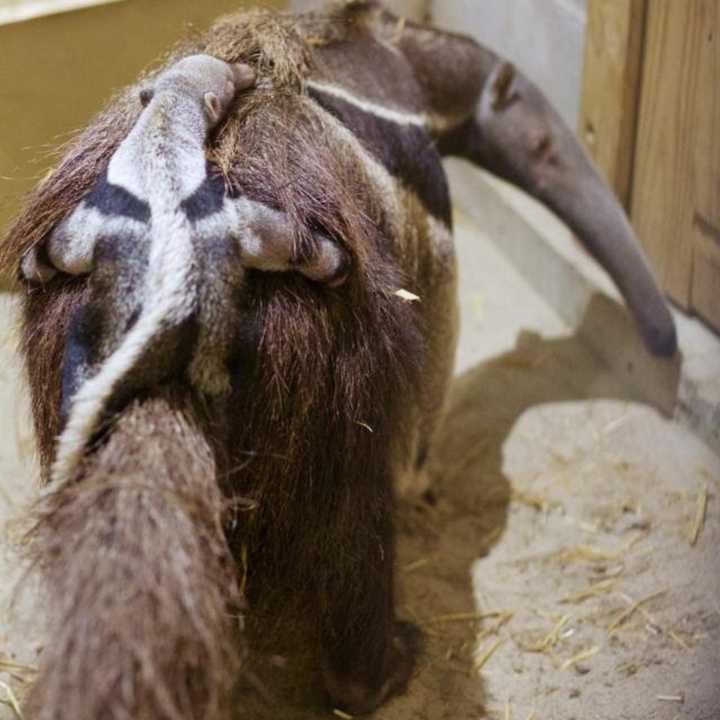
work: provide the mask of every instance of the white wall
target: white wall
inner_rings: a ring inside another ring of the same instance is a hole
[[[433,0],[431,10],[434,23],[441,27],[473,35],[478,41],[511,60],[540,86],[573,129],[577,126],[581,84],[587,0]]]

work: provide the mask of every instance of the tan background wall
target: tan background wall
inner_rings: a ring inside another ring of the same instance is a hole
[[[126,0],[117,3],[0,26],[0,233],[17,210],[20,198],[48,168],[47,150],[58,143],[64,134],[83,125],[97,112],[116,89],[131,82],[137,74],[175,41],[192,30],[202,30],[218,15],[252,4],[241,0]],[[265,0],[262,5],[278,7],[285,4],[282,0]]]

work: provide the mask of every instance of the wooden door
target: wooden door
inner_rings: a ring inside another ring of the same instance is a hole
[[[720,2],[713,0],[590,0],[583,108],[582,130],[590,149],[630,211],[632,221],[667,293],[681,308],[696,312],[720,331]],[[593,132],[588,139],[588,126]]]

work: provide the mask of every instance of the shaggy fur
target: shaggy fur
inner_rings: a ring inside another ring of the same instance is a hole
[[[185,399],[168,396],[131,406],[118,422],[106,445],[86,461],[80,483],[66,485],[42,499],[31,541],[31,553],[42,572],[50,598],[50,639],[42,655],[40,676],[27,701],[27,716],[41,720],[116,718],[186,720],[211,720],[226,717],[229,691],[239,672],[240,650],[231,608],[239,609],[241,600],[222,526],[224,503],[217,485],[213,455]]]

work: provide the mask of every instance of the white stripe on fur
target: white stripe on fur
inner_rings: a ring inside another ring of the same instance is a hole
[[[72,400],[72,408],[68,422],[59,439],[56,458],[52,468],[51,481],[54,486],[69,480],[84,454],[89,440],[98,429],[102,413],[117,384],[136,363],[145,349],[164,324],[175,325],[183,320],[192,312],[195,295],[190,285],[193,254],[189,223],[183,215],[176,212],[169,218],[153,225],[162,231],[153,233],[141,315],[136,324],[123,339],[119,347],[102,364],[98,373],[84,382]]]
[[[426,128],[430,125],[428,118],[425,114],[420,114],[405,112],[389,108],[369,100],[358,97],[345,88],[337,85],[320,82],[312,80],[307,80],[306,85],[311,88],[349,103],[367,113],[388,121],[403,125],[411,125]]]

